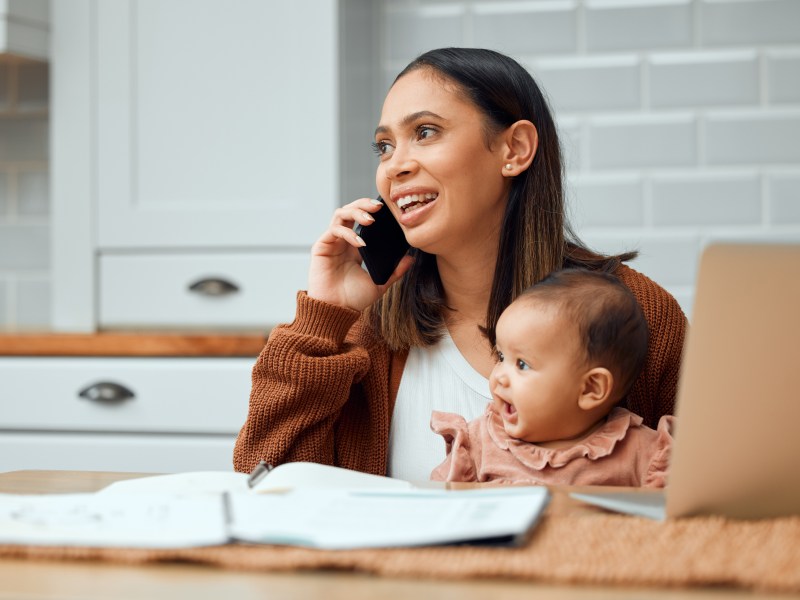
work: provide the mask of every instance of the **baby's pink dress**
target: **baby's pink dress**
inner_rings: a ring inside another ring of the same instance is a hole
[[[433,411],[430,428],[445,438],[447,454],[446,460],[432,471],[431,479],[442,481],[524,483],[535,484],[631,486],[664,487],[673,439],[675,420],[672,416],[662,416],[655,430],[644,425],[641,417],[623,408],[614,408],[603,425],[587,438],[571,447],[558,449],[549,449],[510,437],[504,430],[502,419],[489,403],[484,414],[468,424],[464,418],[456,414]]]

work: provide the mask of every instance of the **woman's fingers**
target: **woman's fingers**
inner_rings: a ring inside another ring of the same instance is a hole
[[[376,200],[368,198],[362,198],[335,210],[332,220],[331,225],[348,225],[351,227],[357,222],[366,225],[375,220],[371,213],[381,209],[382,203]]]
[[[335,256],[347,251],[348,246],[357,248],[365,245],[364,243],[352,228],[347,227],[340,225],[336,226],[332,225],[318,240],[312,248],[312,254],[326,256]],[[339,242],[345,242],[346,244],[342,244]]]
[[[361,266],[361,258],[356,249],[365,245],[364,241],[357,235],[353,228],[356,223],[369,227],[374,221],[372,213],[382,209],[382,203],[368,198],[361,198],[335,210],[329,226],[312,247],[308,286],[307,291],[309,296],[334,304],[361,310],[375,301],[386,289],[376,286]]]
[[[353,229],[355,222],[367,227],[375,221],[371,213],[381,209],[382,204],[378,201],[367,198],[363,198],[335,210],[329,229],[321,237],[318,241],[324,244],[334,243],[338,240],[342,240],[357,248],[366,245]]]

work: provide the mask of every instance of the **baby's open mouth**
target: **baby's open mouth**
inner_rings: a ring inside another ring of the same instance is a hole
[[[438,193],[427,193],[423,194],[412,194],[399,198],[396,203],[398,207],[404,213],[412,212],[424,206],[438,197]]]
[[[503,402],[502,411],[505,416],[512,417],[517,413],[516,408],[512,405],[504,401]]]

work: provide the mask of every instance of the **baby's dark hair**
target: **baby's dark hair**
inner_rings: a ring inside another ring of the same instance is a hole
[[[525,291],[518,300],[527,301],[542,301],[553,307],[570,322],[576,325],[588,365],[606,367],[613,374],[615,383],[612,397],[616,403],[629,392],[644,365],[648,347],[648,325],[638,302],[630,290],[616,277],[610,273],[580,269],[563,269],[555,271]]]

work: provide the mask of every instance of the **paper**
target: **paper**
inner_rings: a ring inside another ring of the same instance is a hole
[[[411,483],[402,480],[368,474],[338,467],[308,462],[294,462],[280,465],[271,470],[251,491],[256,493],[300,488],[315,489],[408,489],[413,487]],[[252,489],[247,485],[248,474],[220,471],[190,472],[155,476],[132,479],[116,482],[103,489],[100,493],[142,493],[161,492],[184,493],[248,493]]]
[[[408,482],[315,463],[287,463],[270,471],[254,488],[249,488],[247,474],[227,472],[192,472],[131,479],[114,483],[98,493],[36,496],[0,495],[0,543],[91,546],[175,548],[240,542],[295,545],[326,549],[343,549],[412,546],[480,541],[512,543],[523,538],[539,517],[549,498],[546,487],[515,487],[450,491],[442,489],[416,489]]]
[[[229,538],[222,495],[201,495],[186,497],[169,494],[138,494],[134,496],[118,495],[74,494],[24,495],[0,494],[0,543],[12,544],[120,547],[172,548],[224,544]]]
[[[547,489],[542,487],[449,491],[443,490],[422,490],[358,492],[338,490],[315,491],[298,489],[286,494],[233,496],[231,500],[235,519],[230,532],[234,538],[247,542],[297,545],[323,549],[346,549],[415,546],[483,541],[511,544],[522,540],[541,514],[549,498]]]
[[[379,548],[472,542],[512,543],[522,540],[541,514],[548,500],[548,489],[541,487],[451,491],[441,490],[365,490],[297,489],[289,492],[269,494],[235,493],[147,493],[63,494],[28,496],[0,494],[0,543],[15,544],[115,547],[175,548],[222,544],[238,541],[253,543],[294,545],[325,549]]]

